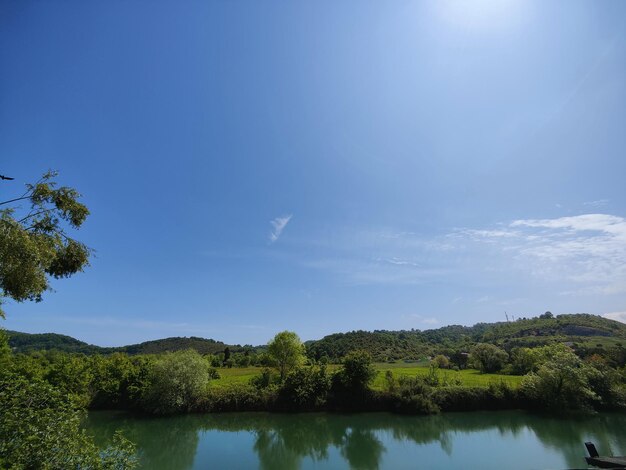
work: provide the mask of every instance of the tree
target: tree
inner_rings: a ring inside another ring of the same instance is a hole
[[[68,236],[66,228],[79,229],[89,214],[87,207],[78,201],[80,194],[74,189],[67,187],[56,187],[56,172],[47,172],[36,184],[27,184],[25,193],[18,197],[0,202],[0,305],[5,297],[21,302],[28,300],[41,301],[43,293],[49,289],[49,278],[65,278],[83,270],[88,264],[91,251],[86,245]],[[26,209],[20,205],[21,201],[28,203]],[[5,316],[0,308],[0,316]]]
[[[188,350],[165,354],[159,361],[154,364],[150,377],[150,384],[145,392],[143,399],[143,405],[145,409],[156,414],[168,414],[193,410],[204,396],[209,379],[209,369],[208,364],[196,350]]]
[[[360,350],[350,352],[346,355],[343,361],[343,367],[338,374],[345,386],[352,391],[361,391],[366,390],[369,384],[376,376],[377,372],[372,363],[372,356],[366,351]]]
[[[433,364],[438,368],[442,368],[446,369],[450,368],[450,360],[444,355],[440,354],[436,356],[435,356],[431,362],[431,364]]]
[[[40,379],[26,379],[10,372],[0,371],[0,468],[20,469],[24,468],[51,469],[85,468],[94,469],[125,469],[134,468],[137,463],[134,446],[117,433],[114,439],[113,446],[101,451],[81,427],[82,416],[69,396]]]
[[[268,344],[268,354],[275,363],[280,375],[280,380],[282,383],[289,372],[304,362],[305,354],[305,347],[296,333],[288,331],[284,331],[277,334]]]
[[[541,407],[553,411],[572,410],[584,408],[592,408],[594,404],[599,403],[601,398],[593,389],[590,382],[598,375],[598,371],[578,358],[571,349],[562,344],[556,344],[538,348],[537,353],[539,358],[538,363],[538,370],[525,376],[521,385],[522,392],[532,401]]]
[[[474,366],[484,373],[492,373],[497,372],[502,369],[502,368],[508,359],[508,354],[502,349],[494,345],[486,343],[478,343],[472,350],[470,359]]]

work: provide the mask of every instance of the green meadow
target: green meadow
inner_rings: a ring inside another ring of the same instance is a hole
[[[455,383],[459,379],[462,386],[477,386],[486,387],[493,383],[503,382],[514,387],[519,386],[523,376],[482,373],[474,369],[467,369],[458,371],[442,369],[436,371],[441,382]],[[384,389],[386,371],[390,370],[396,379],[402,376],[413,376],[420,375],[425,376],[430,373],[430,368],[423,362],[411,364],[412,363],[376,363],[375,367],[379,372],[372,384],[372,388],[378,390]],[[220,387],[238,383],[248,383],[251,378],[261,373],[262,367],[249,367],[245,368],[221,368],[217,370],[222,378],[210,382],[213,387]],[[329,372],[337,369],[339,365],[328,365]]]

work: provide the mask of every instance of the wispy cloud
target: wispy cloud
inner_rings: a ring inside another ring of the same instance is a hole
[[[111,327],[128,328],[144,330],[148,330],[169,331],[181,333],[192,333],[207,332],[206,328],[202,327],[198,327],[185,322],[173,322],[159,321],[140,319],[125,319],[108,316],[90,317],[72,317],[64,316],[57,319],[68,323],[79,324],[100,327]]]
[[[413,320],[417,320],[419,324],[430,325],[436,325],[440,323],[440,319],[433,317],[426,317],[419,314],[411,314],[407,316]]]
[[[520,219],[493,230],[463,230],[458,232],[457,236],[469,238],[473,241],[481,241],[497,247],[501,254],[508,254],[518,268],[529,271],[535,277],[551,280],[565,280],[576,283],[580,287],[563,293],[593,294],[611,294],[626,292],[626,218],[605,214],[585,214],[576,216],[551,219]]]
[[[624,323],[626,323],[626,311],[621,311],[619,312],[613,312],[607,313],[602,315],[603,317],[614,320]]]
[[[606,206],[610,201],[609,199],[600,199],[598,200],[591,201],[585,202],[583,204],[584,206],[597,208]]]
[[[291,219],[293,214],[289,214],[289,215],[278,217],[270,221],[271,226],[272,225],[273,229],[269,236],[271,244],[277,241],[281,235],[283,231]]]
[[[487,307],[523,304],[530,296],[541,295],[544,291],[568,296],[617,295],[626,293],[626,218],[608,214],[584,214],[575,216],[546,219],[520,219],[482,227],[462,228],[441,234],[425,234],[396,230],[346,230],[324,235],[315,240],[316,257],[300,260],[304,266],[329,272],[340,282],[352,285],[432,285],[436,289],[451,289],[450,298],[463,297],[466,302]],[[484,293],[468,297],[467,290]],[[486,285],[492,290],[487,298]]]

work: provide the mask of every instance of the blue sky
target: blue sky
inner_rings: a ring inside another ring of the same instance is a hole
[[[465,324],[541,314],[588,312],[626,320],[626,2],[617,1],[339,1],[164,1],[110,2],[3,1],[0,7],[0,171],[17,179],[0,187],[0,198],[8,199],[50,167],[60,172],[59,182],[79,189],[92,214],[76,236],[97,251],[90,268],[73,278],[56,282],[42,303],[7,304],[4,327],[29,332],[59,332],[99,345],[118,345],[169,336],[205,336],[233,343],[265,343],[277,332],[289,328],[306,340],[353,329],[426,329],[452,324]]]

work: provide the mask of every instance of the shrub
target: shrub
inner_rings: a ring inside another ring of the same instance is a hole
[[[590,385],[590,381],[597,372],[592,367],[584,363],[567,347],[561,344],[557,344],[540,348],[540,365],[536,373],[531,373],[524,377],[521,386],[521,391],[528,402],[536,407],[554,411],[559,411],[581,409],[591,409],[599,402],[600,398]]]
[[[220,387],[210,387],[199,406],[199,410],[207,412],[240,411],[266,411],[274,408],[274,404],[276,400],[276,387],[271,386],[264,389],[259,389],[249,384],[229,384],[228,386]]]
[[[143,409],[155,414],[169,414],[194,410],[204,396],[209,378],[208,365],[199,353],[194,350],[188,350],[180,352],[164,354],[153,366],[150,375],[149,384],[142,398]]]
[[[479,370],[484,373],[494,373],[499,371],[505,364],[508,359],[508,354],[502,349],[489,343],[478,343],[473,349],[470,356],[470,363]]]
[[[396,391],[389,394],[392,410],[400,413],[417,414],[431,414],[438,413],[440,410],[436,403],[432,400],[433,392],[433,387],[429,385],[427,379],[419,376],[413,377],[402,376],[398,381],[398,386]]]
[[[308,410],[317,409],[325,405],[330,391],[331,381],[324,365],[320,367],[305,367],[299,368],[288,375],[279,392],[279,404],[287,408],[302,410]]]
[[[363,405],[370,398],[371,392],[368,386],[377,374],[377,372],[372,364],[372,359],[370,354],[365,351],[354,351],[347,354],[343,361],[342,368],[333,376],[331,388],[334,402],[342,407],[351,408],[357,408]]]
[[[95,446],[92,440],[80,426],[81,414],[74,400],[64,392],[39,379],[25,379],[16,375],[4,373],[0,379],[0,467],[15,469],[28,468],[64,470],[70,468],[111,469],[130,469],[136,466],[134,446],[120,435],[116,434],[113,446],[101,451]]]
[[[433,401],[440,407],[442,411],[463,411],[492,410],[509,409],[517,407],[519,403],[516,392],[503,383],[493,384],[488,387],[470,387],[456,386],[444,387],[435,389],[433,396]]]

